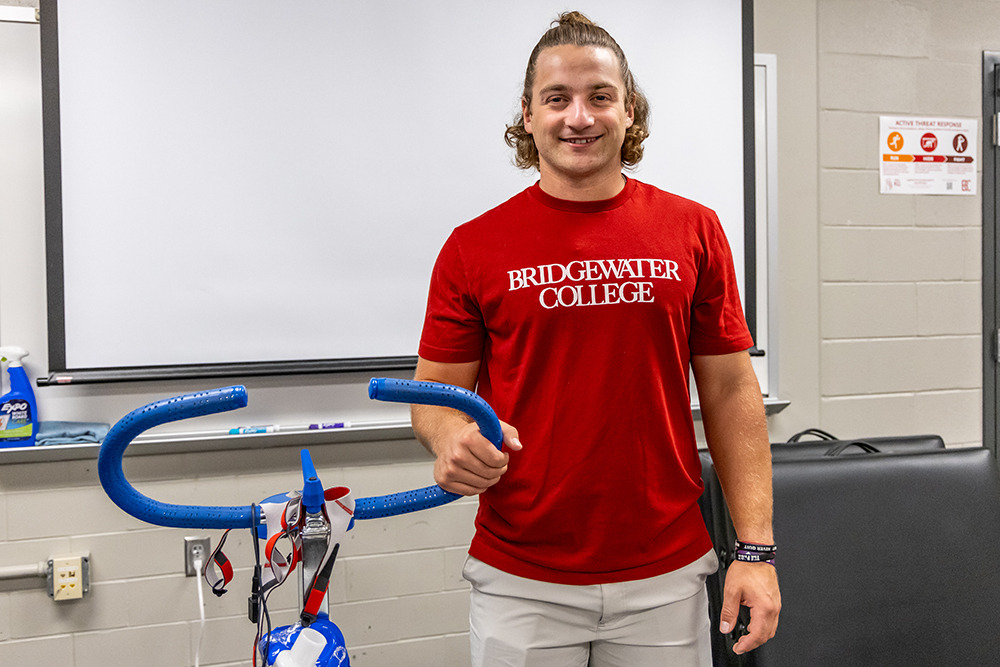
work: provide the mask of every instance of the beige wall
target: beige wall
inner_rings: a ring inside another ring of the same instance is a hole
[[[783,440],[797,431],[820,425],[820,350],[819,346],[818,207],[817,84],[817,19],[815,2],[796,0],[766,0],[755,2],[755,52],[777,54],[778,216],[778,255],[779,279],[778,290],[780,363],[779,374],[780,398],[791,400],[791,406],[769,420],[772,441]]]
[[[1000,49],[1000,2],[756,0],[756,52],[778,54],[780,392],[792,405],[769,420],[773,441],[807,427],[820,426],[846,437],[894,433],[936,432],[953,444],[975,443],[980,437],[979,198],[879,196],[876,163],[879,113],[979,117],[980,51]],[[193,580],[183,577],[182,537],[192,531],[152,528],[129,519],[108,501],[98,485],[95,461],[6,465],[0,467],[0,566],[21,565],[64,553],[90,552],[93,565],[92,593],[80,602],[51,603],[38,579],[0,583],[0,663],[74,667],[190,666],[197,629],[197,596]],[[345,545],[333,584],[334,618],[344,629],[356,666],[461,664],[467,653],[467,595],[459,570],[470,535],[474,503],[465,501],[433,512],[361,524]],[[126,470],[144,492],[167,501],[242,505],[300,485],[295,449],[281,448],[259,452],[210,453],[129,458]],[[347,483],[361,497],[430,484],[432,467],[415,442],[401,441],[313,448],[319,470],[326,484]],[[239,568],[230,593],[219,600],[210,595],[202,665],[248,665],[253,628],[245,619],[251,551],[245,534],[233,534],[227,551]],[[288,623],[295,595],[292,589],[274,596],[275,622]]]
[[[926,432],[942,434],[949,446],[981,442],[981,197],[893,196],[878,194],[878,115],[905,115],[981,117],[981,51],[1000,48],[1000,20],[998,3],[957,1],[821,0],[816,2],[757,0],[756,5],[756,51],[778,54],[779,194],[781,290],[781,392],[793,405],[771,421],[772,439],[781,439],[801,428],[817,425],[843,437]]]

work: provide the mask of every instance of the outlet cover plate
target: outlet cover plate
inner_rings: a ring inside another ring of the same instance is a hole
[[[187,577],[200,576],[200,572],[195,566],[196,554],[200,549],[203,566],[207,561],[211,552],[210,541],[210,537],[185,537],[185,542],[184,546],[185,554],[185,573]]]
[[[46,572],[48,594],[50,598],[56,601],[79,599],[89,592],[90,574],[89,554],[53,557],[48,560]]]

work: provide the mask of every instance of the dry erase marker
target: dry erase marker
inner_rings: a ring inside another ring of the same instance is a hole
[[[333,429],[344,428],[351,428],[351,422],[346,421],[344,422],[321,423],[309,424],[309,430]]]
[[[267,426],[258,426],[233,428],[228,431],[230,435],[269,433],[278,432],[281,426],[273,425]]]

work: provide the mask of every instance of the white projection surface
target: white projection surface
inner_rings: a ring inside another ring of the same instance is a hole
[[[545,0],[405,2],[323,2],[66,0],[58,4],[58,62],[65,369],[415,356],[432,264],[450,230],[534,183],[538,174],[515,169],[502,132],[516,114],[528,53],[565,4]],[[718,213],[733,248],[742,294],[744,275],[743,27],[740,0],[580,1],[574,6],[608,29],[623,47],[652,108],[651,134],[636,178],[708,205]]]

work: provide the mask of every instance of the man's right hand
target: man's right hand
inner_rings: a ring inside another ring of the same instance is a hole
[[[440,438],[433,444],[433,452],[436,457],[434,476],[436,483],[447,491],[467,496],[480,494],[498,482],[507,469],[509,458],[508,450],[515,451],[522,449],[517,430],[508,424],[501,422],[504,438],[505,451],[501,451],[481,434],[478,427],[473,421]]]
[[[502,452],[480,433],[478,426],[461,413],[450,408],[416,404],[410,406],[415,437],[436,457],[434,479],[444,490],[463,495],[478,495],[494,485],[506,471],[509,459],[508,451],[517,451],[522,448],[516,428],[500,421],[504,437],[503,444],[506,450]],[[480,365],[479,361],[458,364],[434,362],[419,357],[414,380],[437,382],[462,387],[471,391],[475,390]]]

